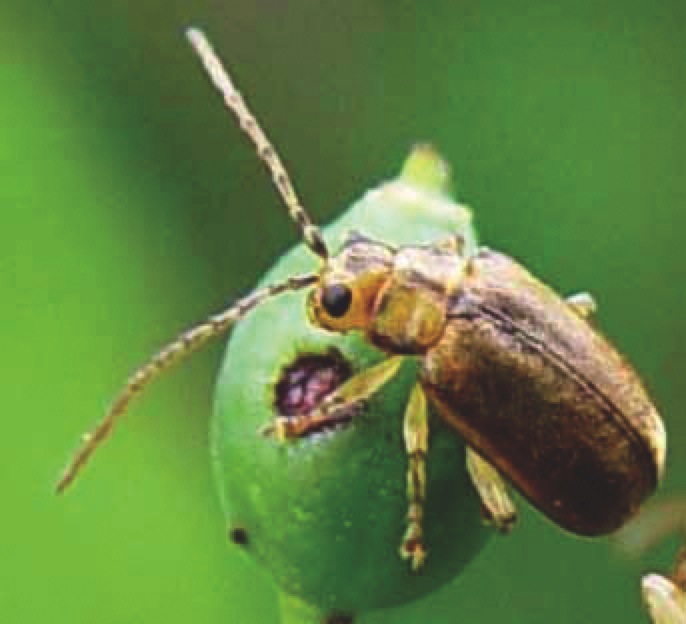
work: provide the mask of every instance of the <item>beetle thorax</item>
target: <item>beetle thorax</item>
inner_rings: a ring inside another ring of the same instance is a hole
[[[393,266],[388,279],[379,293],[375,304],[373,320],[367,332],[370,342],[387,351],[402,354],[423,354],[441,338],[446,324],[448,299],[458,286],[465,266],[465,261],[451,240],[430,246],[410,246],[399,249],[395,254]]]
[[[371,343],[388,352],[402,354],[416,354],[424,352],[438,341],[445,328],[448,298],[457,288],[466,263],[460,252],[459,241],[452,239],[425,246],[409,246],[393,249],[384,244],[353,235],[336,256],[330,259],[322,269],[319,286],[313,291],[308,303],[309,316],[314,323],[325,329],[341,332],[359,330],[364,332]]]

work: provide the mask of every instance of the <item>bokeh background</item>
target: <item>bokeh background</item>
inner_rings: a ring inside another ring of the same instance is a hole
[[[80,432],[94,421],[131,368],[177,331],[245,291],[297,237],[257,160],[210,88],[181,35],[189,23],[205,27],[282,152],[315,219],[326,223],[376,182],[394,175],[412,142],[430,139],[454,166],[459,198],[474,207],[482,241],[515,256],[563,293],[587,288],[600,300],[599,323],[641,370],[665,416],[672,439],[665,493],[686,492],[686,310],[684,233],[686,224],[686,5],[680,1],[552,0],[315,2],[306,0],[49,2],[0,4],[0,390],[0,621],[18,623],[277,623],[276,595],[267,580],[229,548],[211,482],[206,439],[213,383],[223,347],[211,348],[158,385],[136,408],[75,490],[59,501],[50,490]],[[494,539],[460,579],[430,598],[399,611],[371,616],[368,623],[435,622],[522,623],[643,622],[637,587],[642,570],[668,566],[672,541],[641,561],[625,561],[610,542],[569,538],[526,507],[518,530],[508,539]]]

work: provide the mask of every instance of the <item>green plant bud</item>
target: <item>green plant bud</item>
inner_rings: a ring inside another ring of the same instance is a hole
[[[382,360],[385,356],[356,334],[340,335],[317,329],[308,322],[305,305],[306,291],[271,299],[240,323],[231,338],[217,386],[211,439],[213,466],[231,541],[269,571],[283,593],[316,608],[316,613],[345,616],[402,604],[425,595],[456,577],[483,546],[490,532],[481,523],[479,502],[465,470],[465,448],[458,436],[431,412],[424,527],[429,557],[418,573],[398,555],[406,524],[406,457],[402,434],[402,419],[416,373],[416,363],[408,357],[400,373],[354,415],[352,424],[310,434],[307,438],[284,442],[262,436],[257,431],[277,416],[308,409],[349,376]],[[329,248],[335,253],[351,230],[396,245],[425,243],[457,234],[463,235],[467,253],[476,245],[469,211],[448,196],[448,170],[442,159],[428,145],[413,149],[399,178],[372,190],[323,232]],[[316,270],[317,259],[301,244],[282,257],[259,285],[269,285],[291,275]]]

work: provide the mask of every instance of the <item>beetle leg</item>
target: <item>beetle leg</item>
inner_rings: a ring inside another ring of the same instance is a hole
[[[642,578],[642,592],[644,602],[654,624],[686,624],[686,546],[683,546],[678,554],[673,573],[669,579],[653,573]]]
[[[577,293],[566,298],[568,305],[578,314],[583,318],[587,318],[593,315],[597,310],[597,305],[593,296],[587,292],[580,292],[582,293]]]
[[[466,460],[468,472],[481,500],[483,513],[487,522],[495,527],[498,532],[505,534],[509,533],[515,525],[517,518],[517,510],[508,493],[508,487],[496,469],[472,448],[468,446]]]
[[[405,412],[403,430],[406,449],[409,460],[407,475],[407,495],[408,501],[407,528],[400,549],[400,553],[402,558],[411,560],[412,569],[416,571],[421,567],[426,557],[426,551],[423,541],[423,531],[422,524],[426,491],[426,472],[425,461],[428,448],[428,422],[426,398],[420,385],[416,384],[413,389]]]
[[[334,425],[350,417],[352,411],[382,388],[397,372],[403,360],[403,356],[394,356],[384,360],[380,363],[361,372],[348,380],[333,392],[327,396],[315,410],[307,414],[288,417],[278,417],[260,430],[261,435],[272,436],[281,441],[294,438],[299,438],[328,425]]]
[[[621,530],[616,538],[619,544],[627,553],[635,556],[640,555],[674,533],[681,535],[682,539],[686,538],[686,501],[682,498],[673,498],[649,505],[642,510],[641,514]],[[678,552],[671,575],[648,574],[642,578],[642,594],[644,603],[654,624],[686,624],[686,542]]]

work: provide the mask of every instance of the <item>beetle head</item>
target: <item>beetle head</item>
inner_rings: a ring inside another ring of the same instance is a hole
[[[389,278],[393,264],[394,250],[385,244],[375,241],[353,232],[349,236],[340,252],[324,263],[319,275],[319,283],[311,292],[307,305],[308,315],[311,321],[318,326],[331,331],[344,332],[352,330],[366,330],[372,322],[375,306],[378,296]]]

